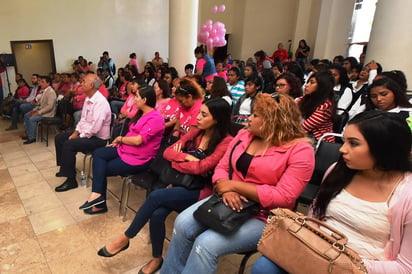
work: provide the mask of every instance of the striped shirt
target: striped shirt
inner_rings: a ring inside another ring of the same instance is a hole
[[[317,140],[322,137],[326,133],[333,133],[333,124],[331,120],[332,116],[332,103],[329,99],[322,104],[316,108],[316,109],[308,118],[304,120],[302,124],[302,128],[308,133],[312,133]],[[328,142],[334,142],[336,137],[332,136],[327,136],[324,140]],[[304,97],[300,97],[302,98],[297,99],[297,103],[298,102]]]
[[[236,104],[239,99],[245,92],[245,84],[243,80],[239,80],[236,84],[232,86],[228,83],[227,84],[228,89],[230,92],[232,96],[233,102],[232,101],[233,106],[236,105]]]

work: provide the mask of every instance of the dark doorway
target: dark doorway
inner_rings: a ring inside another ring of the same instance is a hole
[[[11,41],[11,46],[12,52],[15,57],[16,63],[15,67],[16,73],[21,73],[25,79],[30,79],[31,74],[35,73],[43,75],[48,75],[49,72],[56,72],[55,57],[54,53],[53,40],[27,40],[23,41]]]
[[[218,61],[224,61],[226,58],[227,54],[227,50],[229,42],[229,34],[227,34],[226,33],[225,38],[227,42],[226,45],[222,47],[218,47],[214,49],[213,57],[215,61],[215,64]]]

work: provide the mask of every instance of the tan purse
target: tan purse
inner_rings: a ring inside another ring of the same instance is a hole
[[[288,272],[293,274],[298,273],[337,273],[341,274],[346,273],[367,273],[367,270],[358,254],[354,251],[346,246],[347,241],[347,237],[338,231],[319,220],[296,213],[288,209],[283,209],[280,208],[270,211],[275,215],[270,217],[261,237],[258,244],[258,251]],[[330,231],[320,229],[320,226],[324,227]]]

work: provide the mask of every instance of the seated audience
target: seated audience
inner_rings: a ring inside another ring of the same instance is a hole
[[[207,96],[206,94],[205,99],[209,99],[219,97],[224,99],[229,105],[230,106],[232,106],[232,98],[230,93],[228,90],[226,83],[224,79],[218,76],[214,76],[212,80],[207,81],[206,86],[206,90]]]
[[[89,73],[85,76],[81,83],[82,90],[87,96],[82,111],[81,118],[74,131],[70,131],[58,134],[55,138],[56,161],[58,166],[60,166],[59,172],[55,173],[57,177],[64,177],[68,178],[62,184],[55,188],[55,192],[62,192],[78,187],[76,179],[76,156],[77,152],[89,152],[99,147],[105,146],[110,136],[110,130],[111,116],[110,107],[106,99],[98,90],[101,82],[97,75]]]
[[[171,162],[173,168],[183,173],[198,175],[206,174],[206,177],[202,177],[205,182],[204,189],[198,189],[190,190],[180,186],[158,189],[150,193],[138,211],[128,229],[113,241],[97,252],[101,256],[110,257],[115,255],[129,246],[130,239],[135,237],[149,220],[150,235],[152,246],[152,259],[141,269],[139,273],[153,273],[160,269],[163,261],[162,257],[165,234],[165,220],[169,214],[173,211],[181,212],[197,201],[209,196],[212,192],[211,173],[225,152],[232,138],[229,134],[231,109],[222,98],[215,98],[207,101],[202,105],[199,115],[197,117],[197,128],[193,130],[172,146],[168,147],[164,153],[164,157]],[[206,155],[205,159],[200,159],[190,153],[190,151],[197,151]]]
[[[370,85],[367,93],[367,97],[365,110],[368,111],[373,109],[377,109],[394,113],[398,113],[401,117],[405,119],[412,116],[412,104],[408,100],[406,96],[406,92],[393,80],[389,78],[382,78],[375,81]]]
[[[336,111],[336,103],[333,89],[334,83],[334,79],[332,75],[329,71],[321,71],[312,74],[305,85],[304,96],[297,99],[298,105],[303,117],[302,127],[309,136],[317,140],[326,133],[333,133],[333,124]],[[327,136],[324,141],[334,142],[334,136]]]
[[[161,113],[163,115],[166,109],[171,98],[170,97],[170,89],[168,84],[165,80],[161,79],[156,81],[155,82],[153,86],[156,96],[156,104],[155,109]]]
[[[173,136],[181,138],[191,130],[197,126],[196,118],[199,112],[203,100],[203,96],[202,91],[200,85],[193,80],[188,78],[182,78],[180,81],[179,86],[176,88],[175,95],[176,100],[181,104],[179,116],[174,127]]]
[[[161,141],[164,130],[164,122],[162,117],[159,112],[154,109],[156,102],[156,97],[153,88],[149,86],[143,86],[136,92],[135,101],[136,106],[139,110],[131,120],[128,133],[124,136],[119,136],[114,139],[112,143],[108,146],[97,149],[93,152],[93,179],[92,192],[87,200],[80,208],[87,214],[99,214],[107,212],[106,198],[107,182],[107,176],[135,174],[147,170],[151,160],[155,157]]]
[[[277,50],[273,52],[272,56],[272,60],[275,60],[277,57],[281,63],[282,63],[288,59],[288,54],[287,50],[284,49],[284,46],[282,42],[278,43]]]
[[[346,71],[343,67],[338,64],[333,64],[329,66],[329,70],[332,74],[334,78],[334,84],[335,100],[337,100],[337,106],[338,108],[347,110],[352,101],[352,87],[347,76],[347,72]]]
[[[276,79],[275,88],[276,92],[288,95],[294,98],[297,98],[302,96],[302,89],[300,81],[294,74],[287,72],[286,72],[282,74]]]
[[[249,117],[253,112],[253,107],[256,96],[260,93],[262,86],[262,78],[256,74],[252,74],[252,75],[245,79],[245,92],[240,98],[237,102],[233,109],[232,115],[235,119],[233,120],[235,124],[244,125],[248,122]]]
[[[56,93],[52,87],[50,86],[51,82],[49,76],[39,76],[40,80],[39,84],[42,90],[41,92],[42,94],[38,103],[33,109],[25,114],[24,117],[25,137],[21,137],[26,140],[23,144],[30,144],[36,142],[36,136],[37,122],[43,120],[43,118],[50,118],[55,116],[56,108]]]
[[[27,98],[21,101],[16,101],[12,109],[11,118],[11,125],[5,130],[8,131],[17,129],[17,126],[19,118],[20,113],[24,114],[31,110],[35,107],[35,99],[38,94],[40,94],[41,89],[39,85],[38,86],[39,76],[38,74],[32,74],[31,79],[32,85],[33,85]]]
[[[249,219],[230,235],[224,235],[206,227],[194,218],[193,213],[207,198],[198,202],[179,214],[175,222],[174,231],[167,255],[160,273],[215,273],[219,257],[226,254],[244,252],[255,250],[259,239],[265,226],[266,214],[273,208],[280,207],[293,208],[296,200],[308,182],[312,174],[314,166],[314,152],[300,125],[301,119],[297,105],[291,97],[276,93],[274,94],[259,94],[256,98],[253,115],[251,115],[248,128],[239,132],[229,145],[223,157],[219,162],[215,170],[212,180],[215,192],[222,196],[223,202],[232,209],[238,211],[242,209],[240,201],[252,200],[260,204],[261,212]],[[233,168],[232,179],[229,179],[229,163]],[[228,158],[232,153],[232,159]]]
[[[412,269],[412,179],[409,160],[411,148],[411,132],[406,122],[397,115],[376,110],[360,113],[350,121],[344,133],[345,141],[340,150],[342,154],[337,163],[333,166],[321,185],[318,195],[312,205],[310,215],[319,219],[338,230],[348,237],[347,246],[357,252],[364,262],[368,273],[411,273]],[[282,273],[287,273],[268,258],[261,256],[252,267],[251,274]]]
[[[239,68],[238,67],[234,67],[232,66],[228,71],[227,76],[228,80],[227,81],[227,87],[231,94],[233,102],[232,105],[235,105],[239,99],[245,92],[245,85],[243,80],[242,79],[242,74]]]

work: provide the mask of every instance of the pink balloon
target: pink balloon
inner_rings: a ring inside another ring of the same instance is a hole
[[[214,5],[211,10],[212,14],[216,14],[218,11],[218,7],[215,5]]]
[[[202,43],[206,43],[208,38],[209,38],[209,32],[203,31],[199,33],[198,36],[198,42]]]
[[[210,19],[209,18],[206,22],[206,25],[212,25],[213,23],[214,22]]]
[[[201,31],[208,31],[208,25],[206,24],[202,24],[201,29]]]
[[[223,13],[225,10],[225,5],[223,4],[218,7],[218,11]]]

